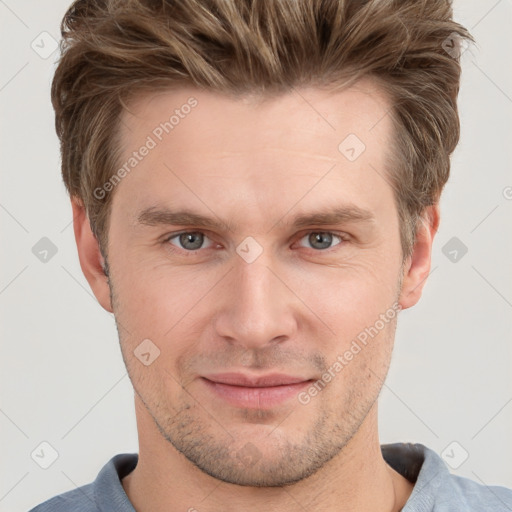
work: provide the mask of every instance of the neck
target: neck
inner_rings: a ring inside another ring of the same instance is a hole
[[[401,510],[413,489],[413,485],[388,465],[383,459],[378,438],[377,421],[377,404],[375,403],[359,430],[341,452],[310,477],[291,485],[280,487],[249,487],[223,482],[204,473],[181,454],[161,435],[149,414],[136,396],[136,411],[139,436],[139,459],[136,468],[122,480],[123,487],[137,512],[166,512],[171,509],[195,512],[232,512],[242,510],[249,512],[258,511],[268,508],[282,512],[295,512],[299,508],[321,512],[360,512],[370,510],[386,512],[397,512]]]

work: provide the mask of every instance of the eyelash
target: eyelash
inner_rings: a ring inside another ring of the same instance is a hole
[[[204,234],[208,239],[208,235],[202,231],[192,231],[183,231],[166,236],[162,243],[167,245],[170,251],[174,252],[185,253],[185,257],[192,257],[198,254],[202,249],[191,250],[181,249],[169,243],[173,239],[178,237],[183,234]],[[319,254],[322,253],[328,253],[343,243],[349,241],[349,236],[345,233],[331,231],[311,230],[301,235],[300,240],[313,233],[319,234],[330,234],[340,239],[339,243],[331,247],[324,249],[314,249],[305,247],[304,248]]]

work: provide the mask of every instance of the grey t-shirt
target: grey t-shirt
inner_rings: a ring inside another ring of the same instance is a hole
[[[381,445],[383,456],[387,463],[406,478],[416,484],[402,512],[512,512],[512,489],[496,486],[487,486],[459,476],[451,475],[446,465],[437,453],[421,444],[401,443]],[[121,479],[134,469],[138,460],[138,454],[117,454],[102,468],[94,482],[54,497],[35,507],[30,512],[136,512],[121,485]]]

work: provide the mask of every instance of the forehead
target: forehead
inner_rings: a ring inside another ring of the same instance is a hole
[[[144,93],[137,95],[130,101],[129,110],[123,110],[120,127],[122,146],[129,151],[139,143],[141,135],[151,135],[164,144],[172,139],[181,139],[180,133],[186,134],[191,146],[200,141],[202,151],[216,145],[222,138],[223,150],[232,147],[242,150],[253,146],[279,142],[282,146],[291,146],[309,133],[322,137],[332,150],[333,144],[353,132],[364,142],[377,139],[383,142],[389,127],[389,119],[384,119],[391,108],[389,98],[372,78],[365,78],[350,87],[339,90],[315,87],[295,88],[286,93],[267,95],[248,94],[236,97],[212,91],[183,86],[177,89]],[[305,149],[311,148],[322,141],[310,139]],[[179,151],[181,147],[173,147],[174,151]]]
[[[270,97],[247,96],[236,98],[190,87],[141,95],[132,101],[123,116],[121,125],[122,159],[125,164],[140,149],[151,146],[129,174],[115,189],[114,204],[118,195],[131,203],[134,214],[157,203],[182,202],[181,209],[192,200],[204,213],[228,195],[238,209],[249,204],[280,203],[291,206],[309,189],[315,188],[317,199],[329,192],[334,184],[344,198],[377,187],[389,187],[383,178],[385,162],[391,138],[390,104],[384,93],[369,79],[340,91],[331,91],[313,87],[292,90],[288,93]],[[314,201],[314,193],[300,202],[304,205]]]

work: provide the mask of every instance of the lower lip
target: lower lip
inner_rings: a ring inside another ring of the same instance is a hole
[[[264,387],[251,387],[237,386],[215,382],[202,378],[201,380],[219,397],[235,407],[259,409],[267,409],[279,405],[295,396],[303,389],[310,385],[311,381],[305,381],[293,384]]]

